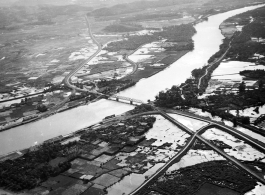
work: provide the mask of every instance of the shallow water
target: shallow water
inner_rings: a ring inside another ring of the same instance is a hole
[[[54,115],[47,118],[8,130],[0,133],[0,155],[13,151],[29,147],[42,142],[48,139],[61,135],[65,135],[78,130],[86,127],[95,123],[112,114],[121,114],[133,108],[133,106],[126,104],[122,104],[114,101],[104,100],[99,101],[88,105],[82,106],[60,113]]]
[[[107,189],[108,193],[108,195],[122,195],[123,193],[128,194],[135,190],[139,186],[143,183],[144,183],[145,179],[157,172],[157,170],[163,166],[165,164],[163,163],[158,163],[146,172],[143,174],[137,174],[133,173],[129,175],[124,177],[121,181],[115,184],[111,187]]]
[[[169,67],[162,71],[160,73],[146,79],[142,79],[134,86],[126,90],[119,93],[119,95],[147,101],[148,99],[153,100],[158,93],[162,90],[173,87],[171,85],[179,85],[191,76],[191,72],[193,69],[201,67],[207,64],[208,59],[215,53],[219,50],[219,45],[221,44],[224,37],[219,29],[219,25],[226,19],[235,15],[251,10],[264,6],[262,5],[257,5],[255,6],[251,6],[211,16],[208,20],[203,22],[196,25],[195,26],[197,33],[193,36],[194,46],[194,50],[188,53],[184,56],[174,63]]]
[[[176,114],[170,114],[168,115],[175,119],[179,122],[183,124],[185,126],[189,128],[190,130],[195,131],[196,131],[205,126],[209,124],[209,123],[202,121],[190,118]]]
[[[212,77],[212,79],[225,80],[242,81],[244,77],[239,74],[240,71],[246,70],[250,70],[261,69],[265,70],[265,66],[261,65],[255,65],[254,63],[246,62],[234,61],[230,61],[228,62],[222,62],[217,69],[213,72]]]
[[[194,43],[194,50],[190,52],[174,63],[163,71],[149,78],[140,80],[136,85],[120,93],[120,95],[146,101],[149,99],[154,99],[157,94],[162,90],[169,88],[173,85],[179,85],[190,77],[192,69],[201,67],[206,64],[208,60],[213,54],[219,50],[219,46],[224,38],[219,29],[219,25],[226,19],[237,14],[261,7],[261,5],[256,5],[219,14],[209,17],[208,21],[205,21],[196,25],[197,34],[193,37]],[[120,114],[133,108],[132,106],[105,100],[102,100],[87,106],[83,106],[51,116],[45,119],[14,128],[4,132],[0,133],[0,155],[16,150],[22,149],[44,141],[53,137],[67,134],[100,121],[106,116],[114,114]],[[105,53],[107,51],[102,51],[101,54]]]

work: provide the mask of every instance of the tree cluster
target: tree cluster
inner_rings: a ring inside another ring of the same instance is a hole
[[[155,101],[154,102],[156,106],[163,107],[168,107],[181,106],[185,105],[185,101],[181,96],[181,90],[180,88],[176,86],[172,86],[172,88],[171,89],[164,92],[164,91],[159,92],[159,94],[155,97]]]
[[[152,188],[157,189],[166,194],[193,194],[199,189],[200,189],[203,184],[209,183],[220,186],[225,188],[229,188],[243,194],[253,189],[256,185],[256,181],[250,176],[243,171],[240,170],[230,164],[226,161],[215,161],[211,162],[203,163],[179,169],[176,173],[173,173],[169,175],[165,175],[163,180],[157,180],[154,185],[149,187],[150,191]]]
[[[263,79],[265,79],[265,70],[259,69],[255,69],[257,70],[244,70],[239,72],[240,75],[250,78],[255,79],[259,79],[259,83],[263,84],[262,78]]]
[[[152,1],[152,3],[151,3],[147,1],[137,1],[130,3],[125,3],[112,6],[113,7],[101,8],[97,9],[91,12],[90,15],[96,17],[104,17],[117,15],[121,14],[125,14],[142,11],[147,9],[161,7],[167,6],[192,2],[192,0],[179,0],[175,1],[169,0],[165,0],[161,1]]]
[[[137,105],[134,109],[130,111],[130,114],[134,115],[135,114],[143,113],[144,112],[153,111],[154,109],[151,105],[143,104],[139,105]]]
[[[176,42],[187,42],[187,45],[175,46],[179,51],[182,47],[183,50],[192,49],[193,49],[193,42],[191,38],[196,32],[195,28],[190,24],[182,24],[182,25],[166,27],[161,31],[157,32],[155,32],[151,35],[143,35],[139,36],[135,35],[125,37],[128,39],[109,43],[106,49],[107,50],[113,52],[119,51],[123,49],[128,50],[134,50],[138,48],[139,46],[155,41],[162,39],[167,39],[167,41]]]
[[[26,189],[31,189],[37,186],[42,182],[46,180],[51,176],[55,176],[65,171],[70,168],[71,164],[67,161],[60,163],[56,167],[52,167],[49,162],[57,157],[64,156],[70,148],[74,146],[76,143],[71,143],[64,145],[58,144],[44,144],[37,149],[36,151],[32,151],[27,153],[20,157],[14,160],[7,160],[0,163],[0,187],[15,191],[18,191]]]
[[[85,92],[84,92],[79,95],[74,94],[70,95],[69,100],[70,98],[70,101],[80,100],[81,99],[86,98],[86,100],[91,101],[95,99],[96,97],[97,99],[97,95],[93,93]]]
[[[143,30],[143,27],[139,26],[126,25],[122,24],[114,24],[110,25],[104,28],[104,31],[111,32],[125,32],[138,31]]]
[[[139,14],[132,16],[125,17],[120,19],[121,22],[134,22],[138,21],[153,20],[155,19],[156,21],[159,20],[164,20],[166,18],[173,17],[174,19],[179,18],[183,17],[181,16],[183,15],[178,13],[172,12],[174,13],[164,13],[156,14],[158,13],[152,14],[153,13],[149,14],[151,13],[143,14]]]
[[[37,106],[37,110],[41,112],[46,112],[48,110],[47,106],[44,105],[44,104],[40,104]]]
[[[9,9],[4,8],[0,8],[0,29],[12,30],[16,28],[20,28],[18,24],[35,25],[42,25],[53,24],[52,20],[58,16],[63,15],[69,15],[71,16],[81,11],[86,12],[84,11],[90,10],[90,8],[86,8],[79,6],[75,5],[67,6],[51,6],[45,5],[39,6],[35,5],[37,6],[29,6],[31,7],[23,6],[14,6],[7,8]]]
[[[120,80],[115,79],[111,80],[102,80],[97,83],[98,88],[100,88],[100,90],[98,90],[102,93],[107,94],[118,92],[130,87],[136,84],[136,82],[126,79],[128,80]]]
[[[130,141],[130,137],[140,136],[151,128],[152,128],[154,123],[157,119],[156,118],[151,116],[147,117],[140,117],[124,120],[122,125],[112,125],[107,127],[103,127],[98,129],[95,131],[89,131],[81,135],[81,139],[91,141],[97,140],[99,139],[104,141],[107,142],[115,144],[116,143],[129,143]]]
[[[191,38],[196,32],[196,30],[192,24],[182,24],[180,25],[165,27],[164,26],[163,31],[154,33],[156,36],[160,36],[166,39],[170,42],[178,42],[185,41],[192,42]]]
[[[228,49],[230,40],[226,38],[225,38],[219,48],[219,51],[217,52],[212,56],[210,58],[208,61],[208,63],[211,63],[215,61],[215,60],[220,58],[227,50]]]

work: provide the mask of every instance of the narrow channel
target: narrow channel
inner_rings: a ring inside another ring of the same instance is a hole
[[[118,95],[139,99],[146,101],[149,99],[153,100],[155,96],[162,90],[169,88],[173,85],[179,85],[191,76],[191,72],[193,69],[201,67],[206,64],[208,60],[213,54],[219,50],[219,46],[222,42],[223,37],[219,29],[219,25],[226,19],[235,15],[264,6],[265,5],[255,5],[219,14],[209,17],[208,21],[201,22],[195,26],[198,33],[193,37],[195,49],[184,56],[165,70],[149,78],[140,80],[135,86],[124,91]],[[100,121],[105,117],[114,114],[120,114],[133,108],[131,107],[133,106],[107,100],[101,100],[99,101],[88,105],[82,106],[60,113],[56,114],[45,119],[14,128],[0,133],[0,155],[32,146],[39,143],[56,136],[68,134],[77,130],[93,124]]]

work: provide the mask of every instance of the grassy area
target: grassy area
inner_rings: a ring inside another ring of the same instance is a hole
[[[179,59],[184,55],[190,51],[177,51],[175,55],[170,55],[164,58],[160,61],[157,62],[165,65],[157,67],[152,66],[148,65],[145,65],[144,70],[139,69],[135,72],[136,73],[125,78],[127,79],[131,79],[136,82],[143,78],[147,78],[163,70],[167,67],[172,64]]]
[[[96,73],[106,71],[120,68],[121,67],[123,62],[115,62],[111,63],[107,63],[97,64],[94,66],[93,65],[90,72],[91,74]]]
[[[255,180],[244,172],[240,170],[233,166],[231,166],[229,162],[225,161],[212,161],[191,166],[179,169],[176,173],[172,173],[169,175],[164,175],[163,180],[157,180],[154,185],[150,186],[150,189],[154,188],[154,189],[158,188],[163,192],[169,194],[184,194],[183,191],[186,194],[201,194],[204,192],[203,194],[211,195],[212,194],[229,194],[233,195],[245,193],[249,191],[254,188],[256,184]],[[216,186],[215,187],[215,183],[221,186],[220,187]],[[209,186],[207,183],[213,184]],[[199,190],[199,192],[195,192]],[[219,193],[212,193],[217,192]]]
[[[114,24],[107,26],[104,30],[104,31],[109,32],[125,32],[136,31],[143,30],[143,28],[141,26],[137,25],[120,24],[119,24]]]
[[[173,52],[177,54],[172,55],[174,54],[172,54],[161,60],[159,63],[162,63],[166,65],[171,65],[171,64],[179,59],[184,55],[190,51],[188,50],[183,50],[185,51],[181,51]]]
[[[197,195],[215,195],[219,194],[234,195],[239,195],[240,193],[234,191],[228,188],[219,187],[219,186],[208,183],[205,183],[199,190],[199,191],[194,194]]]
[[[93,45],[87,43],[87,35],[88,37],[86,26],[84,22],[84,16],[87,11],[83,7],[83,10],[66,15],[59,15],[52,18],[50,24],[33,24],[25,23],[17,29],[2,28],[0,31],[0,39],[1,53],[0,55],[2,71],[0,84],[1,88],[6,86],[6,84],[19,82],[18,86],[25,84],[30,86],[43,87],[45,83],[50,82],[57,76],[61,76],[66,71],[71,70],[81,62],[77,60],[73,61],[68,59],[72,52],[78,51],[83,48],[86,48]],[[38,78],[35,82],[31,82],[27,79],[34,77]],[[20,75],[15,78],[14,75]],[[10,86],[12,90],[14,86]],[[38,13],[40,11],[34,10]]]

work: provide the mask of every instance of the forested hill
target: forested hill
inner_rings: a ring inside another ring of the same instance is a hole
[[[77,14],[78,12],[82,12],[84,14],[92,10],[92,8],[79,6],[77,5],[57,6],[53,6],[43,5],[41,6],[29,6],[31,7],[23,6],[13,6],[8,9],[0,7],[0,29],[5,30],[13,30],[20,27],[21,24],[26,25],[43,25],[52,24],[52,19],[60,15],[67,15],[69,16]]]
[[[78,5],[82,6],[98,8],[108,6],[106,7],[112,6],[117,4],[134,2],[135,1],[140,1],[138,0],[110,0],[106,1],[98,0],[0,0],[0,7],[5,4],[7,5],[26,6],[48,5],[62,6],[69,5]]]
[[[147,1],[141,0],[143,1],[138,1],[130,3],[119,4],[111,7],[97,9],[89,14],[95,17],[107,16],[111,16],[119,14],[122,14],[131,13],[148,9],[153,8],[161,7],[179,4],[185,4],[190,3],[195,1],[197,0],[166,0],[160,1],[162,0],[152,1]]]

